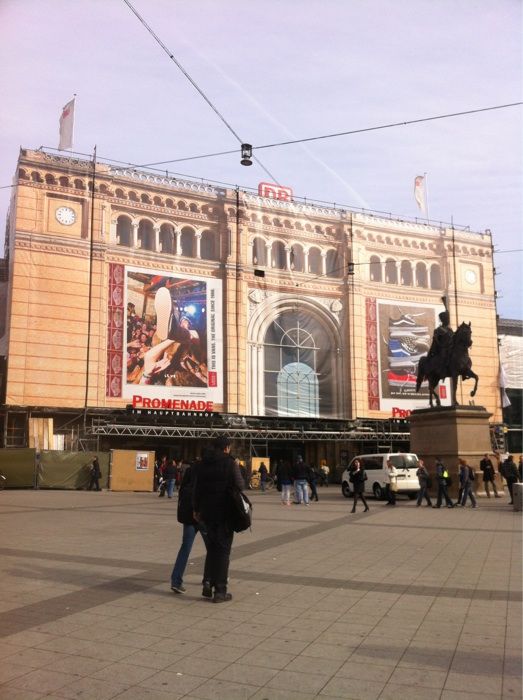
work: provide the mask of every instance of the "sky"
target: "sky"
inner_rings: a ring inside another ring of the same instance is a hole
[[[245,143],[262,145],[522,101],[522,3],[517,0],[267,0],[258,3],[251,0],[129,0]],[[241,166],[238,141],[149,34],[123,0],[0,0],[0,186],[11,185],[20,148],[58,147],[58,121],[63,106],[77,93],[74,151],[90,154],[96,144],[98,155],[139,165],[235,149],[238,153],[163,166],[171,172],[253,188],[270,177],[256,164],[249,168]],[[421,216],[413,196],[414,176],[427,173],[429,218],[493,233],[499,315],[522,319],[522,225],[523,221],[522,106],[254,152],[278,182],[291,187],[297,195],[356,208],[390,212],[400,218]],[[11,190],[0,188],[0,217],[5,220]]]

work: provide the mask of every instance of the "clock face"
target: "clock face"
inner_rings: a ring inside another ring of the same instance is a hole
[[[468,283],[472,285],[476,283],[477,277],[475,271],[468,269],[465,273],[465,278]]]
[[[76,215],[75,211],[71,208],[66,206],[61,206],[56,210],[55,215],[58,222],[64,225],[71,225],[75,223],[76,219]]]

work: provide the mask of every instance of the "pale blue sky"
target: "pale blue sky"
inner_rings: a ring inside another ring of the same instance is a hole
[[[275,0],[256,2],[250,0],[131,0],[243,139],[256,145],[519,101],[522,97],[522,3],[518,0]],[[1,0],[0,5],[0,121],[0,186],[11,182],[19,147],[58,146],[58,119],[63,105],[77,92],[75,151],[90,152],[96,143],[99,155],[139,164],[236,148],[236,141],[121,0]],[[522,248],[522,110],[516,108],[258,152],[263,164],[298,195],[413,217],[419,214],[413,196],[413,176],[428,172],[430,218],[471,226],[472,230],[492,229],[498,250]],[[259,167],[243,168],[235,155],[172,165],[172,171],[252,187],[268,177]],[[522,319],[521,252],[496,255],[500,315]],[[6,217],[9,190],[0,190],[0,216]]]

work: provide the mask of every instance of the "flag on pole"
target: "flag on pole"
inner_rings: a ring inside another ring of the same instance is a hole
[[[75,98],[74,98],[64,106],[62,112],[59,122],[60,126],[59,131],[59,144],[58,149],[60,150],[71,149],[73,144],[74,114],[75,104]]]
[[[505,370],[503,364],[500,363],[499,376],[499,385],[501,392],[502,407],[505,408],[509,407],[512,404],[506,392],[506,384],[507,382]]]
[[[427,209],[426,204],[426,198],[425,177],[419,175],[415,177],[414,188],[414,193],[415,199],[421,212],[425,214]]]

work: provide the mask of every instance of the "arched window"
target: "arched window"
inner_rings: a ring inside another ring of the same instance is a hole
[[[438,264],[432,264],[430,270],[430,285],[431,289],[435,289],[439,290],[442,289],[441,269]]]
[[[330,249],[327,251],[326,262],[326,272],[327,276],[335,278],[339,278],[343,274],[342,263],[339,255],[337,250]]]
[[[297,230],[303,230],[303,226],[300,221],[296,221],[295,224],[294,228]]]
[[[375,282],[382,282],[382,268],[381,261],[379,257],[373,254],[370,259],[369,271],[370,281]]]
[[[275,241],[272,246],[272,267],[279,269],[286,269],[286,253],[284,244],[280,241]]]
[[[163,253],[174,254],[174,240],[175,234],[173,225],[167,224],[162,224],[160,228],[160,233],[159,235],[161,252]]]
[[[267,251],[265,241],[264,239],[258,237],[253,240],[252,264],[256,266],[267,266]]]
[[[66,176],[62,176],[59,178],[59,182],[60,186],[65,187],[70,187],[70,181],[68,177]]]
[[[32,171],[31,176],[31,180],[34,182],[42,183],[42,178],[39,172],[35,171]]]
[[[108,188],[106,184],[101,184],[99,189],[100,193],[106,194],[109,192]]]
[[[396,262],[391,259],[387,259],[385,265],[385,279],[386,283],[393,284],[397,284],[398,280]]]
[[[125,199],[126,197],[125,193],[124,192],[121,188],[117,188],[115,191],[115,196],[118,198]]]
[[[312,232],[313,230],[311,224],[307,223],[306,225],[305,223],[305,230],[308,232]]]
[[[188,257],[195,257],[195,233],[193,229],[186,227],[184,227],[181,232],[181,255]]]
[[[177,207],[178,209],[183,211],[187,210],[187,206],[185,202],[181,200],[179,202],[178,200]]]
[[[412,286],[413,282],[412,267],[410,261],[405,260],[401,262],[400,277],[401,285],[406,286]]]
[[[322,273],[322,264],[321,253],[318,248],[310,248],[308,255],[308,265],[310,273],[318,275]]]
[[[300,244],[293,244],[291,248],[290,255],[291,270],[298,272],[305,272],[305,258],[303,248]]]
[[[191,203],[189,206],[189,210],[192,212],[196,213],[199,212],[199,209],[196,203]]]
[[[156,195],[153,199],[153,201],[154,205],[159,206],[163,206],[162,200],[161,197],[157,196]]]
[[[418,287],[427,288],[427,272],[425,264],[419,261],[416,266],[416,284]]]
[[[28,177],[27,172],[23,169],[19,169],[18,175],[19,179],[28,179]]]
[[[266,225],[271,225],[271,222],[268,216],[263,216],[262,219],[262,223]]]
[[[116,234],[117,240],[118,245],[130,247],[132,242],[131,225],[131,221],[128,217],[124,216],[120,216],[117,220]]]
[[[137,193],[131,190],[130,192],[129,190],[128,196],[129,200],[139,202]]]
[[[145,250],[154,251],[155,247],[154,234],[153,224],[148,220],[143,219],[139,222],[138,233],[138,243],[139,247]]]
[[[333,388],[334,349],[325,330],[315,317],[297,310],[284,312],[268,327],[264,340],[264,371],[265,415],[313,417],[332,414],[334,406]]]
[[[140,199],[142,203],[151,204],[151,200],[148,194],[143,193],[142,195],[141,193]]]
[[[46,174],[45,179],[46,184],[52,185],[56,185],[56,178],[51,174]]]
[[[165,203],[166,207],[173,209],[175,208],[175,204],[173,200],[171,198],[167,198]]]
[[[217,239],[215,234],[212,231],[206,230],[202,232],[200,244],[200,257],[205,260],[217,260]]]
[[[259,218],[257,214],[254,213],[250,215],[252,216],[250,217],[252,222],[259,222]]]

